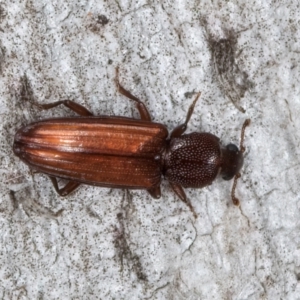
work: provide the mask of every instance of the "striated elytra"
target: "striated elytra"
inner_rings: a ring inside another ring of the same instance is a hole
[[[235,189],[237,180],[240,176],[239,172],[243,164],[243,143],[245,127],[249,124],[250,120],[245,121],[242,129],[240,149],[232,143],[222,148],[218,137],[210,133],[196,132],[184,134],[200,93],[196,97],[189,109],[185,122],[174,129],[168,137],[168,129],[162,124],[151,122],[150,114],[143,103],[120,85],[117,76],[116,81],[120,93],[134,101],[140,114],[140,119],[110,116],[95,116],[84,107],[70,100],[64,100],[40,106],[44,109],[49,109],[62,104],[80,115],[79,117],[61,118],[54,118],[32,123],[18,130],[15,136],[13,148],[15,154],[32,169],[47,174],[50,178],[57,193],[62,196],[66,196],[77,188],[81,183],[92,185],[115,188],[144,189],[148,191],[152,197],[157,198],[161,196],[160,187],[162,175],[169,182],[172,188],[181,200],[185,202],[196,216],[193,208],[185,193],[183,188],[201,188],[211,184],[219,173],[225,181],[235,177],[231,195],[234,204],[238,205],[239,201],[235,196]],[[62,178],[68,180],[67,184],[60,189],[56,178]]]

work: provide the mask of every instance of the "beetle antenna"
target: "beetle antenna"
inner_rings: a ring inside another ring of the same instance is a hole
[[[241,174],[239,173],[235,175],[234,180],[233,187],[232,185],[231,197],[234,205],[239,206],[240,202],[238,198],[235,195],[235,191],[237,183],[237,181],[241,176]]]
[[[250,119],[246,119],[242,127],[241,135],[240,146],[240,152],[241,150],[243,154],[245,150],[245,148],[243,144],[244,142],[245,128],[250,125],[250,121],[251,123]]]
[[[238,206],[240,202],[238,198],[235,195],[235,191],[237,183],[237,181],[241,176],[241,174],[239,173],[237,173],[234,178],[234,182],[232,187],[231,196],[232,200],[234,205]],[[241,133],[240,146],[240,152],[244,153],[245,152],[244,141],[245,130],[248,125],[249,127],[250,121],[250,119],[246,119],[242,127]]]

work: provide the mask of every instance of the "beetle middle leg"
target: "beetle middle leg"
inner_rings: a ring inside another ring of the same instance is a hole
[[[87,109],[83,106],[71,100],[60,100],[62,101],[57,101],[52,103],[44,104],[38,104],[36,105],[43,109],[50,109],[60,105],[64,105],[66,107],[70,109],[81,116],[93,116],[93,114]]]
[[[186,130],[187,129],[187,125],[193,113],[195,105],[199,98],[201,94],[199,91],[195,99],[191,105],[190,105],[186,118],[185,122],[182,124],[181,124],[174,128],[171,134],[170,138],[178,137],[182,135]]]
[[[59,188],[58,185],[56,177],[52,176],[49,176],[50,179],[57,193],[61,196],[66,196],[68,195],[76,189],[80,184],[80,183],[72,181],[69,181],[63,188]]]
[[[119,79],[119,70],[117,66],[116,71],[116,73],[115,82],[117,86],[119,92],[123,95],[132,100],[136,102],[136,106],[140,114],[141,120],[151,121],[150,113],[149,112],[147,108],[143,102],[133,95],[120,84]]]
[[[156,186],[152,188],[147,190],[150,195],[155,199],[159,199],[161,196],[161,190],[160,186]]]

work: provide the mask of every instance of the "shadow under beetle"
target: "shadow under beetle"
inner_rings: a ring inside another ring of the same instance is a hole
[[[91,185],[115,188],[146,189],[153,198],[160,198],[161,194],[160,185],[162,176],[169,181],[172,188],[182,201],[186,203],[196,218],[196,214],[186,195],[183,188],[201,188],[211,184],[219,173],[225,181],[235,178],[231,194],[234,205],[238,205],[239,201],[235,196],[235,191],[237,180],[240,176],[239,172],[243,164],[243,156],[244,148],[243,144],[245,127],[251,122],[247,119],[243,125],[241,134],[240,151],[235,144],[229,144],[224,148],[220,146],[219,138],[210,133],[196,132],[184,134],[197,101],[200,96],[199,92],[189,108],[185,122],[174,129],[169,136],[167,128],[162,124],[151,122],[151,118],[145,104],[120,85],[117,70],[116,83],[120,93],[134,101],[139,112],[140,119],[112,116],[95,116],[88,110],[82,106],[70,100],[64,100],[39,106],[44,109],[49,109],[62,104],[80,115],[79,117],[53,118],[32,123],[18,130],[15,136],[13,148],[14,153],[32,169],[47,174],[50,178],[57,193],[61,196],[65,196],[72,192],[82,183]],[[67,184],[60,189],[56,178],[62,178],[68,180]]]

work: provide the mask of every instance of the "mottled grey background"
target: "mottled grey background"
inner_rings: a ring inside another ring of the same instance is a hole
[[[0,1],[0,151],[1,155],[0,216],[0,299],[299,299],[300,291],[300,186],[300,148],[299,93],[300,13],[298,1],[136,1],[60,1]],[[58,197],[46,175],[32,173],[12,152],[13,137],[17,127],[45,117],[74,115],[63,107],[44,112],[20,97],[22,85],[27,80],[34,99],[41,104],[68,98],[84,105],[96,114],[138,116],[133,104],[117,92],[114,80],[116,66],[120,66],[120,79],[123,85],[147,104],[154,121],[164,123],[171,130],[184,119],[195,92],[203,92],[189,125],[188,132],[199,130],[215,133],[225,143],[239,143],[240,129],[245,119],[250,118],[252,122],[246,133],[245,164],[236,190],[242,206],[233,206],[230,197],[231,183],[218,179],[212,186],[198,190],[188,189],[187,194],[199,216],[196,221],[189,210],[174,194],[166,182],[162,184],[162,199],[154,200],[144,191],[129,191],[83,186],[67,198]],[[213,42],[233,37],[233,58],[241,73],[236,77],[226,68],[222,77],[213,61]],[[250,84],[238,104],[246,110],[245,115],[235,108],[229,97],[243,80],[244,71]]]

